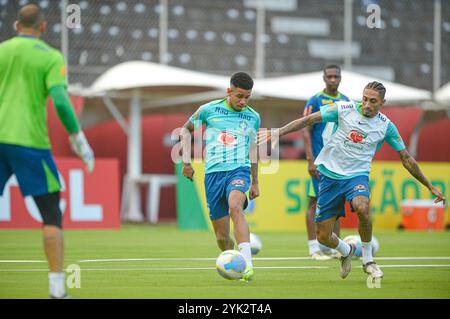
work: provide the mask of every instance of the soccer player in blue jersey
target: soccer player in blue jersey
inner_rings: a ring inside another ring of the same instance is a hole
[[[32,196],[43,219],[43,229],[44,248],[49,268],[49,294],[51,298],[66,298],[64,266],[64,249],[62,223],[62,214],[59,207],[61,186],[59,182],[57,169],[51,153],[47,127],[46,99],[49,94],[52,98],[59,117],[69,134],[72,148],[83,160],[89,172],[94,168],[94,155],[80,127],[67,93],[67,82],[64,58],[60,52],[39,39],[47,24],[38,6],[30,4],[20,9],[16,26],[18,36],[0,43],[0,197],[2,194],[6,183],[14,173],[23,196]]]
[[[307,191],[309,195],[306,219],[309,255],[313,260],[328,260],[332,258],[331,256],[336,255],[335,251],[321,245],[317,242],[314,217],[317,201],[319,175],[320,175],[314,162],[322,148],[324,144],[330,137],[333,131],[334,123],[317,123],[303,129],[303,137],[308,165],[308,172],[312,178]],[[310,98],[306,103],[304,110],[304,117],[320,110],[320,106],[331,104],[340,101],[349,101],[348,97],[338,91],[339,85],[341,81],[341,71],[340,66],[331,64],[324,67],[323,72],[323,80],[325,83],[325,89]],[[339,237],[340,233],[339,219],[335,225],[334,233]]]
[[[218,246],[222,251],[234,249],[234,242],[230,235],[230,216],[234,226],[234,236],[238,244],[239,250],[245,258],[247,264],[242,281],[252,280],[254,273],[250,248],[249,227],[243,214],[248,202],[246,192],[249,191],[249,199],[251,200],[259,196],[257,159],[252,156],[252,150],[256,150],[256,140],[257,132],[260,127],[260,115],[248,105],[253,85],[253,80],[249,75],[243,72],[238,72],[231,77],[230,86],[227,90],[227,98],[210,102],[201,106],[189,119],[184,125],[185,133],[182,141],[183,155],[189,154],[188,158],[183,157],[183,175],[192,181],[194,172],[190,163],[190,152],[188,151],[191,139],[190,134],[197,128],[206,123],[206,144],[205,187],[208,209]]]
[[[371,82],[366,85],[363,92],[362,103],[352,102],[337,102],[333,104],[322,106],[319,111],[291,122],[278,130],[278,135],[282,136],[289,133],[320,122],[332,122],[338,124],[331,138],[325,145],[314,162],[320,174],[319,185],[319,195],[315,215],[317,240],[322,244],[330,248],[335,249],[342,255],[341,259],[340,276],[346,279],[351,269],[351,259],[355,251],[355,245],[344,242],[333,233],[334,226],[339,217],[345,216],[344,204],[345,200],[349,202],[353,210],[357,213],[359,222],[358,229],[362,243],[363,271],[369,275],[372,280],[381,280],[383,273],[379,266],[374,262],[372,254],[372,221],[369,206],[370,195],[369,184],[369,175],[373,158],[376,152],[385,141],[398,152],[403,165],[413,177],[429,189],[432,194],[436,196],[435,203],[445,202],[445,198],[441,192],[434,187],[422,172],[416,161],[408,152],[396,127],[380,110],[385,102],[386,88],[380,82]],[[264,143],[271,139],[271,132],[263,131],[258,134],[259,144]]]

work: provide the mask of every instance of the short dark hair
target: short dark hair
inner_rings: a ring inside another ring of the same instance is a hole
[[[38,6],[34,4],[28,4],[30,5],[26,5],[20,9],[17,18],[18,23],[22,26],[27,28],[31,28],[38,29],[39,26],[41,22],[45,20],[45,18],[42,12]]]
[[[375,81],[372,82],[368,83],[365,88],[366,89],[370,89],[378,91],[379,94],[383,101],[386,93],[386,89],[382,83]]]
[[[253,87],[253,83],[254,85],[253,79],[247,73],[243,72],[238,72],[234,74],[233,74],[230,80],[230,84],[236,88],[240,88],[246,90],[251,90]]]
[[[335,69],[339,70],[340,73],[341,71],[341,69],[339,65],[335,64],[327,64],[329,65],[325,65],[323,69],[323,74],[326,74],[326,70],[331,69]]]

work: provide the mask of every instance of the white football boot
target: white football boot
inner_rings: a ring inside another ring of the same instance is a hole
[[[351,248],[350,253],[346,256],[344,257],[343,255],[340,259],[341,263],[340,268],[340,274],[341,278],[345,279],[347,277],[351,270],[351,261],[356,249],[355,245],[351,243],[349,244]]]

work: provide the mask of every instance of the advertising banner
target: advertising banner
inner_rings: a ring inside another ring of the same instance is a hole
[[[104,228],[111,229],[120,227],[119,200],[119,168],[117,159],[96,159],[94,172],[87,174],[84,165],[78,158],[56,158],[55,160],[60,174],[59,178],[62,185],[60,207],[63,214],[63,229],[99,229]],[[23,197],[14,174],[7,183],[0,199],[0,229],[29,229],[42,227],[42,219],[32,196]]]
[[[260,197],[250,202],[249,206],[246,211],[246,217],[252,231],[293,231],[306,230],[305,222],[308,199],[307,189],[310,182],[306,161],[280,161],[277,171],[272,174],[259,174],[259,181]],[[375,229],[397,229],[401,223],[401,211],[402,201],[410,199],[429,199],[434,198],[428,189],[413,178],[400,162],[389,162],[379,161],[373,162],[370,178],[371,202],[371,211]],[[207,210],[204,186],[204,165],[200,163],[194,163],[194,184],[181,175],[181,167],[177,164],[177,172],[179,176],[177,190],[177,205],[178,223],[181,229],[207,229],[211,227]],[[419,164],[424,173],[436,187],[449,198],[450,192],[450,163],[436,163],[424,162]],[[357,227],[357,218],[354,213],[350,213],[347,205],[347,217],[341,221],[344,227]],[[445,223],[448,224],[449,209],[448,204],[445,208]]]

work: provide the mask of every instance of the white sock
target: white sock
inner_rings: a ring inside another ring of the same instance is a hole
[[[55,297],[61,297],[65,295],[66,294],[65,283],[65,273],[63,272],[58,273],[56,272],[49,272],[48,276],[49,280],[49,294]]]
[[[350,245],[343,241],[342,239],[338,238],[339,241],[338,245],[335,249],[343,256],[348,256],[350,253],[351,249]]]
[[[310,255],[319,251],[320,251],[319,244],[317,240],[318,239],[313,239],[315,240],[308,240],[309,254]]]
[[[373,261],[372,250],[372,241],[368,242],[361,242],[362,244],[362,250],[363,264],[365,264]]]
[[[247,264],[249,267],[253,267],[252,263],[252,259],[250,243],[248,242],[244,242],[237,245],[239,246],[239,250],[243,255],[245,259]]]

